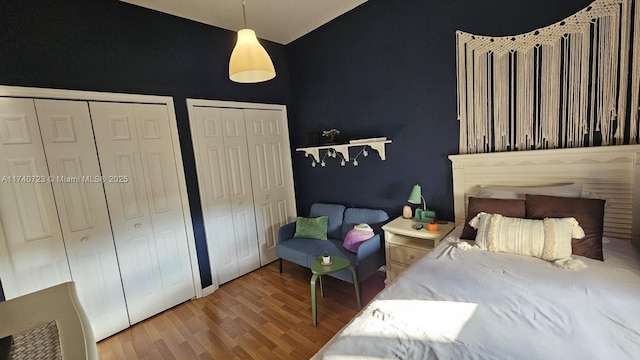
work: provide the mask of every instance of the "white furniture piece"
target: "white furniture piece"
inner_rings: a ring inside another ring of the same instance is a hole
[[[296,219],[296,214],[288,127],[285,106],[277,105],[227,102],[207,100],[187,99],[205,229],[210,260],[215,280],[213,291],[219,285],[276,260],[275,248],[279,227]]]
[[[640,351],[640,337],[635,329],[640,328],[640,299],[635,295],[640,285],[640,254],[629,240],[635,239],[640,221],[637,202],[640,179],[640,144],[607,147],[464,155],[452,155],[455,212],[458,225],[435,249],[404,272],[327,343],[312,359],[326,359],[355,356],[377,358],[400,357],[404,359],[423,359],[426,353],[435,358],[475,359],[480,358],[516,358],[539,359],[555,358],[559,354],[568,354],[572,357],[634,359]],[[572,255],[585,263],[586,268],[575,271],[558,268],[551,262],[534,257],[473,249],[470,244],[460,240],[466,209],[465,199],[474,195],[482,185],[525,186],[559,185],[568,183],[582,184],[583,197],[606,198],[604,222],[605,236],[611,237],[603,242],[604,261]]]
[[[481,186],[534,186],[577,183],[582,185],[583,194],[606,200],[604,223],[604,235],[612,237],[632,240],[635,245],[640,247],[640,217],[633,214],[640,214],[640,145],[599,146],[598,147],[510,152],[482,154],[449,155],[452,164],[455,219],[456,225],[465,222],[467,199],[478,191]]]
[[[55,320],[59,337],[60,350],[62,359],[75,359],[98,360],[99,358],[91,323],[81,303],[76,291],[75,282],[66,282],[0,303],[0,338],[11,335],[16,336]]]
[[[172,99],[150,96],[26,88],[0,87],[0,247],[0,277],[6,298],[10,299],[70,280],[76,283],[79,297],[91,321],[96,338],[101,339],[168,308],[194,297],[200,285],[197,264],[190,262],[196,256]]]
[[[385,240],[386,270],[386,278],[385,283],[390,284],[393,280],[410,266],[418,261],[432,250],[439,245],[440,241],[455,227],[453,222],[445,222],[439,223],[438,231],[431,231],[427,230],[425,224],[416,222],[411,219],[406,219],[401,216],[382,226],[383,227]],[[419,230],[414,227],[419,224],[425,226]]]

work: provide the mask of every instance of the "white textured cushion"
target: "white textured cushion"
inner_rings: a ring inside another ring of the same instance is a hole
[[[530,187],[519,187],[497,186],[484,186],[473,196],[481,198],[517,199],[525,199],[525,194],[565,197],[574,197],[579,198],[582,194],[582,184],[566,184],[564,185],[538,186]]]
[[[575,218],[546,218],[542,220],[525,219],[506,217],[499,214],[490,214],[482,212],[470,221],[470,225],[478,230],[476,238],[476,244],[479,248],[493,252],[502,252],[535,257],[550,261],[569,258],[572,250],[571,243],[572,238],[580,239],[586,235]]]

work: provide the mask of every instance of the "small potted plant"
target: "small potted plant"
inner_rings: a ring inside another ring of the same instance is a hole
[[[336,136],[340,134],[340,131],[334,128],[335,129],[325,130],[322,132],[322,136],[328,138],[328,141],[324,143],[329,144],[334,144],[336,140]]]
[[[326,265],[328,265],[331,261],[331,259],[329,253],[326,251],[325,251],[322,256],[322,263]]]

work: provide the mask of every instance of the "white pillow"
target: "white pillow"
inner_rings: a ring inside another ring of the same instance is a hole
[[[481,212],[468,223],[478,230],[475,242],[479,248],[493,252],[502,252],[535,257],[550,261],[569,258],[572,250],[571,243],[572,238],[580,239],[586,235],[575,218],[546,218],[542,220],[525,219],[506,217],[499,214],[490,214]]]
[[[483,198],[516,199],[525,199],[525,194],[537,195],[541,195],[561,197],[565,197],[580,198],[582,195],[582,184],[566,184],[564,185],[541,186],[527,187],[492,186],[484,186],[473,196]]]

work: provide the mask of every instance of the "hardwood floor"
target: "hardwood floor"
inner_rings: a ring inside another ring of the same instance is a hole
[[[325,298],[321,297],[318,290],[318,327],[313,327],[311,317],[310,270],[284,260],[282,275],[278,271],[277,261],[223,285],[211,295],[186,302],[131,327],[98,343],[100,359],[294,359],[307,359],[320,349],[324,344],[358,312],[353,285],[331,277],[325,277]],[[362,288],[363,305],[369,302],[384,286],[385,272],[378,272],[364,282]]]

